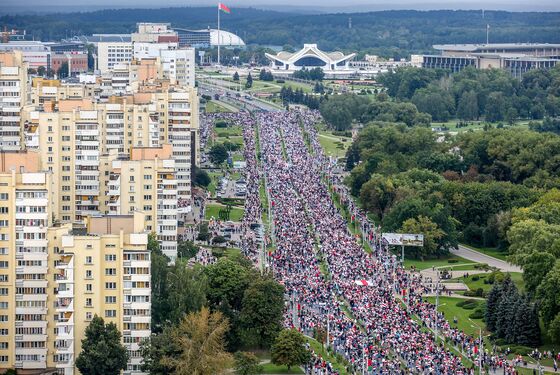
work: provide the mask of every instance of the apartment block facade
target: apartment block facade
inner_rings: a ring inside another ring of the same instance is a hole
[[[20,112],[22,107],[26,104],[27,98],[27,64],[23,62],[23,56],[21,52],[17,51],[11,52],[0,52],[0,149],[5,150],[17,150],[21,149],[22,139],[20,128],[21,115]]]

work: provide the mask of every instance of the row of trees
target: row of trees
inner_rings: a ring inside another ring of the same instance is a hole
[[[317,81],[321,81],[323,80],[325,75],[323,70],[319,67],[314,68],[310,69],[305,68],[294,72],[292,75],[295,78],[306,80]]]
[[[184,365],[185,361],[200,362],[191,357],[181,337],[192,336],[194,341],[210,340],[217,335],[216,342],[209,344],[216,348],[223,347],[229,354],[245,348],[270,349],[281,331],[284,305],[284,288],[268,275],[261,276],[249,260],[240,255],[231,255],[221,258],[215,263],[205,267],[196,265],[192,267],[187,266],[187,259],[195,255],[199,249],[191,243],[182,243],[180,247],[180,256],[174,265],[168,265],[169,259],[162,253],[154,236],[150,236],[149,246],[152,256],[152,329],[155,334],[141,346],[145,361],[144,370],[153,374],[182,373],[197,373],[191,366],[187,372],[178,372]],[[207,331],[198,332],[203,321],[219,333],[213,334]],[[218,363],[228,362],[232,357],[226,354]],[[219,373],[210,371],[200,374],[210,374]],[[191,342],[187,345],[200,345]],[[247,355],[240,354],[245,360]]]
[[[361,131],[347,153],[347,166],[351,171],[347,181],[353,195],[359,196],[364,208],[376,217],[387,230],[408,230],[414,228],[429,228],[437,245],[410,250],[416,256],[439,255],[461,240],[474,245],[500,246],[506,248],[508,244],[507,232],[511,223],[511,209],[529,206],[538,199],[539,192],[533,188],[556,183],[556,177],[548,177],[541,168],[548,168],[545,157],[542,153],[543,163],[539,164],[523,159],[522,155],[529,153],[538,158],[539,147],[548,142],[554,142],[553,137],[526,131],[493,130],[488,132],[471,133],[444,141],[437,139],[437,135],[428,129],[383,123],[369,125]],[[487,165],[499,165],[502,170],[524,170],[523,161],[536,169],[523,180],[509,178],[499,182],[499,177],[512,177],[512,173],[504,174]],[[511,143],[523,146],[523,150],[514,147]],[[538,141],[530,141],[533,135],[538,136]],[[484,155],[483,162],[477,161]]]
[[[344,95],[329,96],[321,103],[320,108],[321,113],[327,124],[337,131],[341,131],[350,129],[354,121],[362,123],[366,123],[372,121],[395,122],[400,122],[410,126],[428,126],[431,121],[431,116],[425,113],[419,112],[414,104],[407,102],[402,102],[388,101],[385,94],[378,95],[377,100],[373,101],[366,96],[351,94],[342,94]]]
[[[506,121],[512,122],[519,118],[530,119],[541,119],[546,116],[554,117],[560,115],[560,67],[550,70],[534,70],[526,73],[520,82],[501,69],[477,69],[470,67],[449,76],[445,71],[416,68],[406,68],[382,75],[378,79],[386,88],[389,95],[397,100],[413,102],[419,111],[430,114],[434,121],[447,121],[452,118],[464,120],[478,120],[482,118],[490,122]]]
[[[541,334],[539,324],[539,315],[535,304],[525,295],[521,295],[508,273],[502,282],[496,281],[488,294],[485,313],[485,321],[487,329],[493,332],[494,336],[504,340],[508,343],[514,343],[533,348],[539,346],[541,342]]]
[[[318,96],[304,93],[302,88],[300,88],[293,90],[291,86],[283,86],[279,94],[282,101],[285,106],[290,103],[307,105],[306,106],[311,109],[318,109],[323,98],[322,96]]]
[[[560,191],[552,189],[532,205],[512,211],[511,226],[507,233],[507,239],[510,245],[509,249],[512,261],[523,268],[523,276],[527,292],[539,302],[539,308],[545,325],[551,338],[560,344],[560,302],[558,298],[560,294],[560,253],[558,245],[558,238],[560,238]]]

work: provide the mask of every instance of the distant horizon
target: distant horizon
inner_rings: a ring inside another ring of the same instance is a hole
[[[435,0],[427,1],[399,0],[389,3],[370,3],[366,1],[356,0],[343,6],[339,5],[331,0],[307,0],[303,6],[301,1],[289,0],[277,0],[269,3],[256,0],[225,0],[224,2],[231,8],[251,8],[291,13],[314,14],[337,13],[357,13],[377,11],[404,10],[430,11],[443,10],[478,10],[518,12],[560,12],[560,1],[542,0],[527,4],[524,0],[506,1],[496,0],[492,2],[482,2],[478,0],[468,1],[458,3]],[[38,13],[42,14],[51,13],[88,12],[110,9],[149,9],[172,8],[207,7],[213,6],[219,1],[197,0],[189,2],[174,0],[163,0],[154,5],[152,1],[142,0],[119,0],[93,3],[82,0],[60,0],[50,3],[47,7],[42,0],[30,0],[22,4],[21,0],[3,0],[3,4],[0,14],[29,13]]]

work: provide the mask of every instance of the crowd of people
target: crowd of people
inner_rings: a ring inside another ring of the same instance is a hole
[[[381,240],[379,230],[355,204],[340,179],[335,162],[324,155],[315,127],[321,116],[315,111],[292,111],[249,114],[245,113],[229,115],[229,119],[242,126],[245,145],[247,196],[243,221],[243,253],[257,263],[261,262],[253,225],[262,223],[262,207],[259,194],[261,180],[265,181],[272,214],[275,250],[269,260],[275,278],[284,285],[286,292],[285,327],[295,327],[310,337],[319,330],[326,331],[327,346],[347,359],[349,373],[385,374],[475,374],[474,365],[466,367],[459,356],[448,348],[455,347],[475,364],[481,363],[502,374],[515,374],[515,361],[508,361],[504,355],[482,349],[478,337],[472,337],[451,326],[433,305],[423,300],[424,286],[420,275],[406,272],[398,260]],[[333,195],[348,211],[361,232],[360,239],[369,243],[371,253],[365,252],[360,242],[348,229],[348,222],[334,204]],[[339,374],[334,366],[318,354],[313,352],[313,360],[307,368],[309,374]],[[441,340],[434,338],[435,331]]]

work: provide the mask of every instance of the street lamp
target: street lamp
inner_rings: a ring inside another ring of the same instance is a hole
[[[479,356],[479,375],[482,375],[482,361],[483,347],[482,328],[477,324],[469,318],[469,321],[474,324],[470,326],[473,328],[478,328],[479,330],[479,341],[480,345]]]

